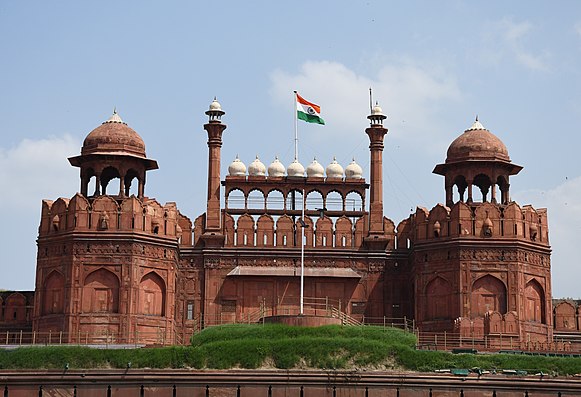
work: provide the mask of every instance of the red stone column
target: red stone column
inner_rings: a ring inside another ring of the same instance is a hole
[[[221,122],[221,116],[225,114],[220,105],[214,98],[209,110],[205,112],[209,117],[209,122],[203,126],[208,134],[208,146],[209,150],[208,163],[208,179],[207,198],[206,221],[203,235],[201,236],[206,246],[218,246],[223,244],[224,236],[222,233],[220,201],[220,193],[221,185],[220,174],[222,135],[227,126]]]
[[[211,122],[204,125],[204,129],[208,132],[208,145],[209,149],[208,166],[208,180],[207,203],[206,220],[205,231],[218,231],[221,229],[220,216],[220,174],[221,152],[222,141],[221,137],[223,132],[226,128],[226,125],[219,122]]]
[[[370,234],[378,233],[383,235],[383,193],[382,172],[383,168],[382,161],[382,154],[384,147],[383,140],[388,130],[380,125],[373,125],[365,130],[370,139],[370,147],[371,164],[370,175],[370,189],[369,230]]]
[[[370,197],[369,220],[369,227],[367,235],[364,239],[366,245],[369,249],[378,250],[383,250],[387,244],[388,240],[384,234],[383,219],[383,185],[382,180],[383,170],[382,155],[384,147],[383,141],[388,129],[383,127],[383,122],[387,117],[382,113],[382,109],[376,104],[368,118],[372,125],[365,130],[370,140],[370,158],[371,162],[370,177]]]

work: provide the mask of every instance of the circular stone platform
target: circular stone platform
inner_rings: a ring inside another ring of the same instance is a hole
[[[333,317],[322,316],[306,315],[277,315],[275,316],[267,316],[260,320],[266,323],[275,323],[289,325],[293,326],[314,327],[322,326],[327,325],[342,325],[341,319]]]

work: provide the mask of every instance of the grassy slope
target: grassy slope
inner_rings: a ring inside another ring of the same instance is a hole
[[[331,326],[316,328],[289,327],[278,325],[232,325],[208,328],[193,338],[191,347],[174,347],[150,349],[112,350],[99,350],[80,347],[57,347],[23,348],[10,351],[0,350],[0,369],[39,368],[63,368],[66,362],[70,368],[125,368],[130,361],[133,368],[211,368],[222,369],[235,367],[256,368],[268,363],[278,368],[290,368],[301,366],[316,368],[338,369],[355,367],[364,368],[388,368],[395,364],[401,369],[428,371],[445,368],[522,369],[533,373],[542,371],[546,373],[570,374],[581,373],[581,358],[562,358],[509,355],[457,355],[441,352],[415,351],[415,336],[396,329],[386,329],[371,327],[349,327]]]

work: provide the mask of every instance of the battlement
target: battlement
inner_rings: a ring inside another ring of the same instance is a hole
[[[71,232],[111,232],[128,231],[153,235],[169,238],[178,239],[180,244],[191,245],[191,223],[189,219],[181,214],[173,202],[167,203],[163,206],[155,200],[146,197],[142,200],[132,196],[119,200],[111,196],[105,195],[89,199],[78,193],[70,199],[60,198],[55,201],[43,200],[39,233],[39,238],[54,236]]]
[[[436,205],[430,211],[422,207],[417,207],[416,212],[410,216],[408,229],[409,237],[413,243],[431,242],[453,238],[493,239],[518,239],[547,247],[549,245],[548,232],[547,212],[546,208],[536,209],[529,205],[521,207],[514,202],[504,205],[486,202],[482,203],[473,203],[457,202],[450,208],[441,204]]]

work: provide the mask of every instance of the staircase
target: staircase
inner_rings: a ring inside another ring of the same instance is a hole
[[[331,312],[330,310],[331,317],[337,318],[341,320],[342,325],[355,326],[361,326],[362,324],[361,322],[352,317],[347,314],[342,312],[338,309],[334,307],[331,307]]]

